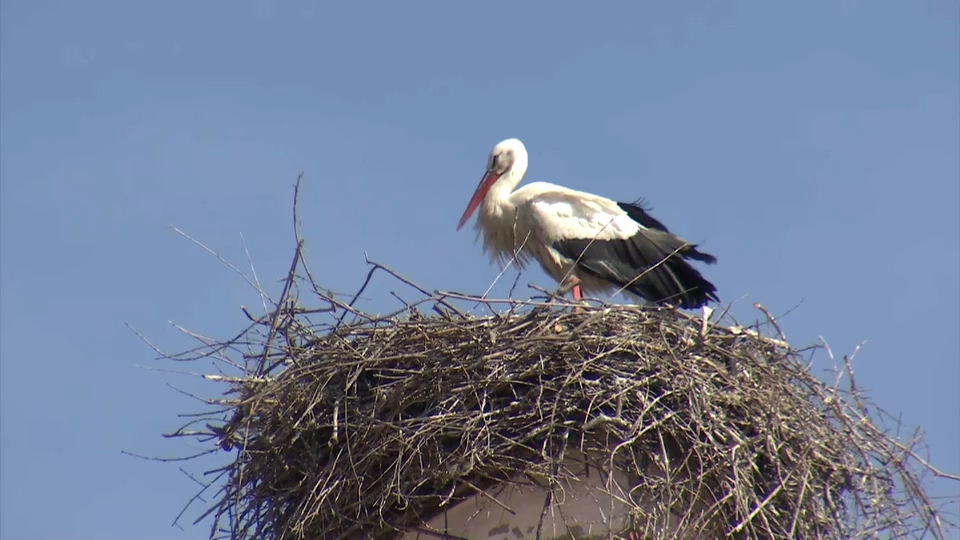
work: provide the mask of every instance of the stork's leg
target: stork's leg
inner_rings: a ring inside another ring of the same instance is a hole
[[[566,294],[567,291],[571,292],[574,303],[581,303],[582,301],[581,280],[576,276],[571,274],[564,279],[559,288],[560,294]],[[581,312],[581,307],[575,307],[574,312]]]
[[[570,274],[562,281],[560,283],[557,291],[559,295],[564,295],[568,292],[572,292],[575,301],[581,299],[580,292],[580,279],[574,275]]]
[[[578,280],[577,284],[573,285],[571,292],[574,302],[578,303],[582,302],[582,296],[580,287],[579,280]],[[582,312],[582,307],[575,307],[573,311],[578,313]]]

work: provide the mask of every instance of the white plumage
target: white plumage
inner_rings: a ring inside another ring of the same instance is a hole
[[[595,195],[541,182],[535,182],[514,190],[525,174],[529,158],[524,146],[518,139],[508,139],[496,145],[490,155],[487,168],[458,225],[458,231],[479,207],[476,227],[482,238],[485,251],[502,264],[515,258],[521,268],[534,259],[564,289],[572,289],[574,299],[579,300],[583,292],[590,293],[625,291],[655,303],[667,303],[686,308],[696,308],[711,300],[717,300],[715,287],[686,261],[692,259],[712,264],[717,260],[711,255],[698,251],[696,246],[673,234],[639,204],[618,202]]]

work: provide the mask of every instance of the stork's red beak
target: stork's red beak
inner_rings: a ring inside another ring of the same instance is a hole
[[[458,232],[468,220],[472,214],[480,204],[487,193],[492,186],[498,179],[500,175],[489,170],[483,177],[479,183],[459,222],[457,228]]]

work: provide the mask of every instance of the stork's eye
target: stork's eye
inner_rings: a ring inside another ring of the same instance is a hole
[[[514,152],[511,150],[507,150],[498,160],[498,164],[505,170],[511,167],[514,161]]]

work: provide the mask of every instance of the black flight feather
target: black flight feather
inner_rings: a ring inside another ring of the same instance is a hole
[[[617,202],[618,206],[627,213],[630,218],[644,227],[660,230],[664,232],[671,232],[659,221],[647,213],[653,209],[641,198],[631,203]]]

